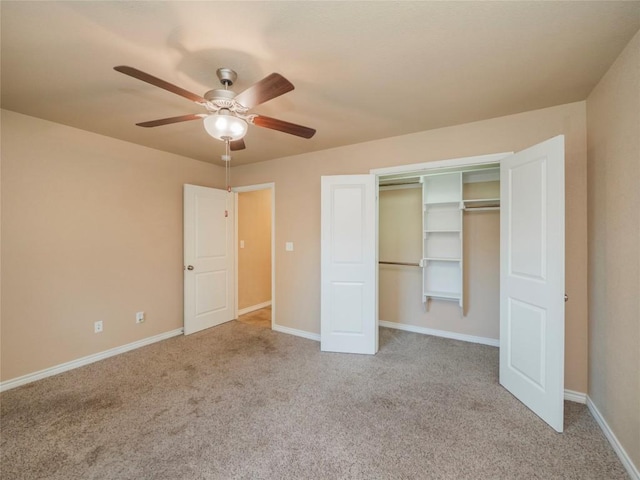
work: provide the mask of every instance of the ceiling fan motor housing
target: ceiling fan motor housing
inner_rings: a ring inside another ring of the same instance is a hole
[[[224,100],[231,101],[237,95],[231,90],[219,89],[215,89],[209,91],[204,94],[205,99],[215,103],[215,101],[220,100]]]
[[[222,84],[228,87],[233,85],[237,78],[237,73],[231,69],[227,68],[219,68],[216,72],[219,79]]]

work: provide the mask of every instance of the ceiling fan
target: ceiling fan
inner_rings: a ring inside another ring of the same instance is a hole
[[[211,90],[200,96],[192,93],[177,86],[130,66],[115,66],[115,70],[188,99],[205,108],[207,113],[190,114],[139,123],[135,124],[142,127],[154,127],[192,120],[204,119],[204,127],[209,135],[230,144],[230,149],[235,151],[245,149],[244,138],[249,124],[271,129],[309,139],[316,133],[314,129],[273,118],[249,112],[252,108],[295,89],[292,83],[277,73],[273,73],[238,94],[229,89],[237,78],[236,72],[228,68],[219,68],[216,73],[224,88]]]

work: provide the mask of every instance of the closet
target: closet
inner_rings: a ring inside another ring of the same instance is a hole
[[[565,245],[564,192],[564,137],[559,135],[514,153],[501,153],[376,169],[367,174],[321,177],[321,350],[331,352],[375,354],[379,347],[378,325],[500,347],[499,382],[558,432],[563,431],[563,414]],[[401,225],[385,226],[383,212],[390,218],[395,215],[382,202],[387,186],[412,192],[410,225],[414,243],[408,243]]]

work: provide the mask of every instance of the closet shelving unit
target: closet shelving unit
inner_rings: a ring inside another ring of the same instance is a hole
[[[430,298],[435,298],[458,301],[461,308],[463,299],[462,281],[463,261],[462,254],[463,250],[462,193],[462,172],[429,175],[421,177],[423,200],[423,256],[422,260],[423,274],[423,301],[425,302]]]
[[[463,273],[464,269],[463,258],[463,212],[475,211],[498,210],[500,205],[499,190],[499,169],[495,168],[490,170],[438,173],[421,176],[423,207],[423,256],[420,264],[423,268],[423,303],[432,298],[456,301],[463,309]],[[474,183],[482,184],[482,189],[464,188]]]

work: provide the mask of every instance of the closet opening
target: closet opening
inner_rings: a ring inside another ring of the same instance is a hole
[[[500,173],[499,162],[489,164],[431,169],[379,176],[378,265],[378,317],[380,326],[495,346],[499,346],[500,322]]]

